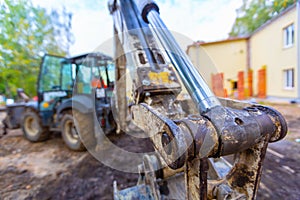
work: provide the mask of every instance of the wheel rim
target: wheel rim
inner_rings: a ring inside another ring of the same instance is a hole
[[[26,132],[28,135],[33,137],[37,135],[39,131],[39,127],[38,123],[35,119],[35,118],[31,116],[27,116],[29,117],[26,117],[25,122],[25,128]]]
[[[64,125],[64,130],[65,136],[66,136],[68,141],[72,143],[77,143],[79,140],[79,136],[76,130],[75,125],[72,120],[67,120]]]

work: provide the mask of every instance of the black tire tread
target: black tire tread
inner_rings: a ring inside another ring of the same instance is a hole
[[[84,151],[86,150],[84,145],[83,144],[81,140],[80,139],[80,143],[77,147],[72,145],[68,144],[67,137],[65,136],[64,129],[64,123],[66,119],[64,118],[68,117],[69,119],[69,117],[73,119],[73,123],[75,123],[74,120],[75,120],[73,116],[72,110],[68,110],[64,112],[63,115],[61,122],[61,131],[63,139],[65,143],[68,147],[70,149],[74,151]],[[77,132],[79,131],[77,130],[76,130]]]
[[[28,140],[32,142],[40,142],[44,141],[48,139],[50,135],[50,132],[48,127],[43,127],[42,122],[37,112],[31,109],[26,109],[24,114],[23,114],[21,126],[23,133],[24,137]],[[34,139],[30,138],[26,132],[26,130],[24,126],[25,118],[29,115],[35,116],[34,117],[37,121],[38,119],[38,122],[40,130],[38,134],[39,135],[38,138]]]

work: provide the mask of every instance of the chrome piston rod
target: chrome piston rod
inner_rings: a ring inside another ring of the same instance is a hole
[[[193,65],[188,57],[179,45],[160,17],[158,7],[154,2],[150,0],[144,1],[136,1],[139,8],[144,21],[150,24],[151,30],[158,39],[171,61],[179,75],[183,83],[187,89],[194,102],[198,107],[200,113],[203,113],[214,107],[221,105],[220,103],[208,86],[205,81]]]

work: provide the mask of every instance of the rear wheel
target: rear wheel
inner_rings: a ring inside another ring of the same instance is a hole
[[[38,114],[35,112],[31,110],[26,110],[23,116],[21,125],[22,127],[23,133],[26,139],[27,139],[32,142],[39,142],[48,139],[49,135],[49,129],[45,127],[42,126],[42,123],[40,118]]]
[[[61,129],[63,139],[65,143],[71,150],[78,151],[84,151],[85,149],[84,145],[83,144],[80,139],[79,135],[75,127],[74,119],[71,112],[72,111],[65,113],[62,119],[61,126],[62,131]]]

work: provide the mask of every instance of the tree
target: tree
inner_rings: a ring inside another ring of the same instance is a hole
[[[242,6],[238,9],[237,10],[237,16],[235,22],[229,35],[234,37],[237,36],[244,36],[248,35],[252,33],[258,28],[273,17],[277,15],[289,6],[296,2],[296,0],[244,0]]]
[[[20,87],[24,88],[27,93],[32,96],[32,95],[36,94],[36,85],[41,58],[42,55],[46,53],[64,56],[68,53],[69,47],[71,40],[67,40],[68,45],[64,45],[66,40],[65,38],[72,35],[69,30],[68,36],[62,34],[58,34],[58,32],[64,33],[71,28],[71,14],[68,14],[69,18],[69,23],[58,25],[58,20],[60,16],[66,15],[66,12],[61,14],[57,12],[57,15],[55,19],[52,13],[48,14],[45,9],[38,7],[34,7],[30,1],[16,1],[4,0],[0,5],[0,92],[10,97],[16,96],[16,89]]]

